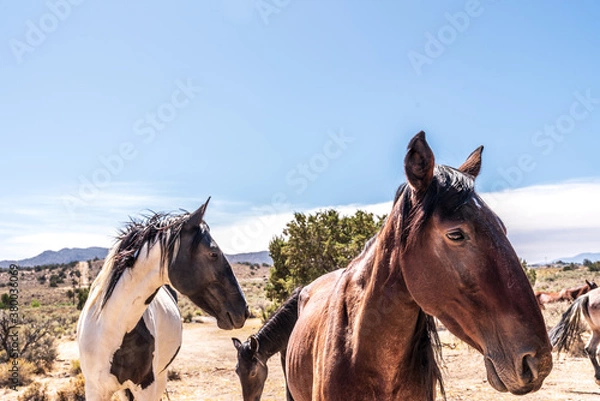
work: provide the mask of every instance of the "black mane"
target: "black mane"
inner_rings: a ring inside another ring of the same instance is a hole
[[[127,268],[132,268],[138,257],[140,251],[146,243],[148,244],[147,251],[156,243],[160,243],[161,255],[161,262],[163,266],[173,260],[175,249],[175,245],[179,236],[181,229],[189,214],[188,211],[178,215],[174,215],[167,213],[155,213],[142,219],[131,219],[119,233],[115,247],[118,247],[114,255],[108,285],[103,298],[102,307],[106,304],[120,278]]]
[[[269,357],[285,348],[286,348],[290,335],[298,318],[298,299],[301,291],[301,287],[295,289],[291,296],[275,311],[267,321],[255,335],[256,339],[258,340],[260,353]]]
[[[401,245],[404,250],[415,238],[424,225],[438,207],[443,207],[442,214],[450,214],[470,200],[474,195],[474,178],[451,167],[436,165],[432,181],[423,195],[416,198],[410,185],[404,183],[398,188],[394,201],[395,206],[398,202],[399,213],[401,213]],[[442,375],[439,367],[442,357],[442,349],[434,318],[421,310],[419,314],[415,335],[418,340],[414,345],[412,352],[412,363],[419,378],[430,393],[426,395],[428,400],[434,400],[434,390],[439,384],[441,394],[445,400],[445,394]]]

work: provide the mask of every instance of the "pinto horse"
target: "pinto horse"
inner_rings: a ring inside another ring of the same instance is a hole
[[[578,298],[563,314],[560,321],[549,333],[552,345],[557,349],[559,353],[571,347],[573,340],[577,338],[581,318],[582,314],[592,332],[592,336],[586,345],[585,350],[595,370],[595,381],[600,386],[600,364],[599,360],[600,330],[600,289],[596,288]]]
[[[177,354],[182,340],[182,323],[175,296],[169,290],[168,284],[172,286],[198,306],[217,319],[218,326],[223,329],[241,328],[248,315],[246,300],[227,260],[213,239],[203,218],[209,200],[196,211],[178,215],[156,214],[141,221],[132,220],[122,231],[106,259],[100,273],[93,283],[87,300],[78,321],[77,335],[81,367],[85,380],[85,392],[87,401],[109,400],[116,391],[122,400],[159,400],[166,386],[167,369]]]
[[[287,300],[281,305],[256,334],[250,336],[243,344],[238,338],[231,338],[237,351],[238,360],[235,371],[239,378],[242,386],[243,401],[259,401],[263,393],[264,385],[268,375],[267,361],[276,353],[280,353],[282,366],[285,376],[285,365],[286,349],[289,337],[297,319],[297,307],[300,288],[297,288]],[[288,401],[293,401],[290,395],[286,384],[286,396]]]
[[[410,142],[404,164],[408,182],[399,188],[391,211],[382,228],[361,254],[344,269],[327,274],[304,288],[300,294],[298,319],[288,342],[286,365],[288,386],[295,401],[400,400],[435,400],[438,383],[443,391],[436,353],[440,346],[433,317],[440,320],[451,332],[483,355],[489,383],[497,390],[521,395],[538,390],[552,368],[551,348],[542,315],[530,285],[517,256],[507,238],[505,227],[474,190],[474,180],[480,171],[482,147],[474,151],[459,169],[436,165],[424,133],[420,132]]]

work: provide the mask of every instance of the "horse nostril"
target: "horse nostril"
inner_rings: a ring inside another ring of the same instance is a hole
[[[524,356],[522,363],[522,367],[521,376],[523,381],[529,383],[534,381],[538,378],[539,374],[538,366],[539,360],[530,354]]]

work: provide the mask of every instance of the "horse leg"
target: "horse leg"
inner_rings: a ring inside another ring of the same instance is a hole
[[[593,331],[592,337],[586,346],[585,350],[590,360],[593,365],[595,372],[595,380],[598,385],[600,385],[600,364],[598,361],[598,346],[600,343],[600,333]]]
[[[161,400],[161,398],[166,388],[167,380],[167,375],[166,370],[156,376],[154,382],[147,387],[143,389],[139,386],[138,386],[129,394],[133,397],[125,400],[132,401],[130,400],[141,401],[157,401]]]
[[[133,401],[133,393],[128,389],[123,389],[125,390],[121,390],[116,393],[121,401]]]
[[[85,385],[85,399],[88,401],[109,401],[114,393],[114,390],[110,390],[101,388],[92,384],[91,381],[86,380]]]
[[[280,351],[280,357],[283,371],[284,375],[286,391],[286,400],[289,401],[294,401],[292,396],[290,393],[287,382],[286,371],[286,350],[284,347],[284,349]]]

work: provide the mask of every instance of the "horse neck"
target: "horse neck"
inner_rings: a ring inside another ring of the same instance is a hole
[[[397,231],[401,225],[395,223],[391,215],[373,244],[349,269],[345,302],[348,309],[348,325],[352,327],[353,337],[352,359],[358,364],[365,364],[361,368],[382,371],[377,367],[386,366],[387,381],[407,395],[406,399],[416,399],[433,400],[435,396],[435,387],[439,373],[429,334],[434,321],[422,311],[411,296],[406,286],[400,267],[400,236]]]
[[[159,243],[149,246],[145,244],[140,251],[138,258],[132,267],[125,270],[116,284],[112,293],[100,311],[105,321],[114,323],[128,332],[133,329],[140,319],[160,287],[167,283],[166,273],[162,266],[161,248]]]
[[[297,295],[283,305],[262,327],[255,336],[259,344],[259,354],[266,360],[276,353],[281,351],[286,348],[290,336],[298,317],[297,312]]]
[[[402,249],[398,225],[394,223],[395,219],[389,218],[371,246],[365,250],[364,255],[356,260],[356,263],[349,267],[354,271],[353,276],[362,288],[363,292],[359,304],[361,308],[371,314],[375,312],[386,319],[382,319],[383,326],[396,325],[404,326],[407,321],[416,321],[420,309],[414,301],[406,286],[400,265],[400,253]]]

